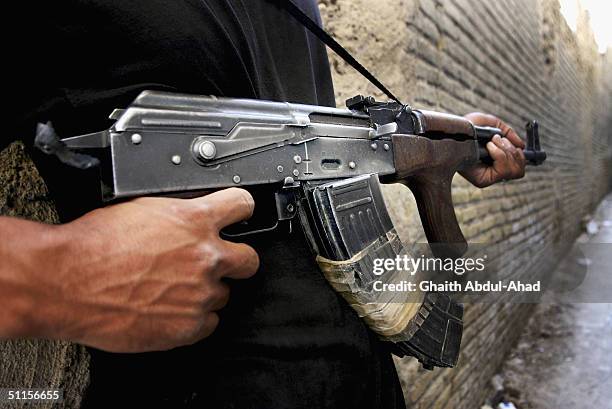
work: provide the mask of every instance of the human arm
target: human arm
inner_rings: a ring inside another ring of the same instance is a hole
[[[250,277],[258,268],[258,259],[254,250],[246,245],[220,240],[219,230],[225,226],[250,217],[254,205],[251,197],[245,190],[229,189],[194,199],[143,198],[96,210],[71,223],[53,226],[0,216],[0,338],[43,338],[68,340],[115,352],[139,352],[168,349],[195,342],[213,332],[218,322],[217,311],[228,301],[229,291],[225,278],[241,279]]]

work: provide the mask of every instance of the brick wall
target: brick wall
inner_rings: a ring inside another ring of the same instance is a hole
[[[521,131],[529,119],[539,119],[543,147],[550,157],[544,167],[529,170],[526,178],[481,190],[471,187],[459,176],[454,180],[453,197],[462,229],[470,243],[503,244],[503,253],[488,245],[489,265],[501,266],[497,272],[504,279],[527,278],[531,272],[551,269],[579,231],[581,218],[587,214],[610,187],[612,106],[612,51],[602,58],[597,52],[587,21],[582,20],[575,35],[565,24],[556,0],[495,0],[491,1],[459,0],[319,0],[325,26],[394,92],[413,106],[461,114],[480,110],[497,115]],[[413,358],[396,359],[408,406],[416,408],[478,408],[487,394],[489,381],[530,315],[532,306],[525,304],[496,303],[467,305],[465,315],[466,324],[460,361],[456,369],[423,371]],[[422,241],[424,236],[411,193],[403,186],[386,187],[387,201],[403,239],[409,243]],[[385,98],[337,57],[331,56],[338,104],[354,94],[365,93]]]
[[[423,0],[321,0],[320,5],[326,27],[393,90],[415,106],[461,114],[476,110],[497,114],[519,130],[529,118],[540,119],[544,148],[549,154],[547,166],[531,170],[525,179],[480,190],[472,188],[460,178],[456,178],[453,194],[462,228],[471,243],[505,243],[508,252],[488,255],[505,267],[500,273],[507,277],[518,277],[525,270],[551,269],[573,236],[577,235],[583,215],[589,212],[610,186],[610,127],[612,123],[612,52],[603,59],[596,53],[591,35],[583,22],[576,36],[563,23],[555,0],[430,1]],[[459,366],[454,369],[423,372],[413,359],[396,360],[407,402],[415,408],[477,408],[487,392],[487,385],[531,311],[530,305],[498,304],[467,305],[463,349]],[[87,358],[82,349],[68,344],[31,341],[0,342],[0,386],[29,385],[60,386],[65,387],[69,400],[67,407],[76,407],[80,392],[87,382]],[[0,213],[53,222],[57,217],[44,195],[44,187],[18,143],[0,153]],[[401,234],[406,242],[423,241],[423,234],[412,197],[404,187],[386,187],[387,201]],[[336,58],[331,57],[338,102],[357,93],[368,93],[381,97],[373,88]]]

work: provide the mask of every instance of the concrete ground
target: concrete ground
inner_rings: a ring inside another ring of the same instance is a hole
[[[573,267],[575,271],[586,272],[584,279],[577,289],[566,297],[552,296],[553,302],[539,304],[517,345],[510,354],[500,373],[492,381],[498,392],[488,403],[497,404],[502,397],[514,404],[517,409],[553,409],[612,408],[612,290],[612,199],[611,194],[601,204],[589,228],[591,234],[585,234],[578,241],[574,250],[569,253],[560,265],[559,274],[567,274]]]

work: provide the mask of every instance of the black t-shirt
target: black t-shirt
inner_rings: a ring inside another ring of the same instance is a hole
[[[59,134],[64,137],[108,128],[107,116],[113,108],[124,107],[143,89],[156,89],[198,94],[265,99],[334,106],[334,95],[325,48],[300,25],[270,0],[71,0],[18,6],[19,30],[10,50],[11,85],[8,97],[12,102],[11,122],[0,145],[8,144],[10,136],[31,142],[35,121],[52,120]],[[270,234],[251,239],[261,258],[261,269],[253,279],[231,283],[233,297],[221,314],[220,326],[211,337],[195,345],[166,352],[124,355],[91,350],[91,380],[83,407],[106,407],[291,408],[404,408],[401,392],[391,357],[346,302],[333,291],[320,273],[300,229],[290,235]],[[63,220],[68,221],[95,206],[93,174],[68,169],[36,151],[32,152],[60,208]],[[319,19],[316,0],[303,0],[296,2],[314,18]]]

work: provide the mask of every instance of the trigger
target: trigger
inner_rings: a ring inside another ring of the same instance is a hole
[[[254,198],[255,204],[255,209],[253,215],[250,219],[232,225],[222,229],[220,233],[221,237],[231,240],[254,235],[276,231],[280,229],[291,234],[292,228],[291,220],[296,216],[298,208],[298,199],[297,192],[299,184],[286,186],[273,193],[268,189],[260,189],[251,192]]]

